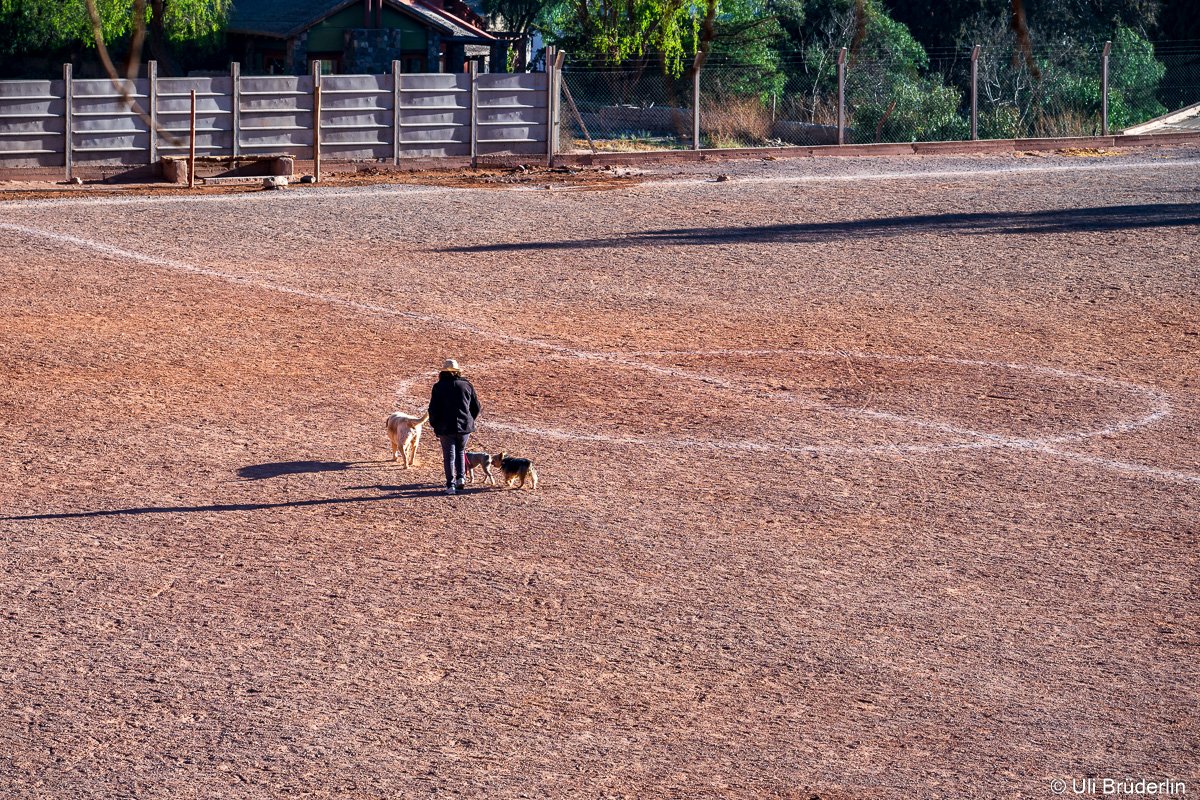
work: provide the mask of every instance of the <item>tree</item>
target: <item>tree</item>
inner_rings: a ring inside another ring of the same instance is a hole
[[[206,39],[222,29],[232,0],[95,0],[95,9],[100,25],[100,39],[106,44],[137,36],[140,29],[148,33],[151,55],[158,60],[164,74],[175,73],[174,51],[179,45]],[[85,0],[0,0],[0,29],[10,33],[6,46],[12,54],[31,53],[42,50],[76,46],[97,47],[96,37]],[[143,23],[138,25],[139,14]]]

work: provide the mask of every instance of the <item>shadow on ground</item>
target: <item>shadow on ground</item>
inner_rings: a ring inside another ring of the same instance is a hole
[[[156,514],[245,512],[284,508],[294,508],[435,497],[444,496],[444,487],[413,483],[402,485],[375,485],[344,487],[348,490],[370,490],[382,493],[372,495],[348,497],[314,498],[272,503],[221,503],[204,505],[150,506],[66,512],[58,512],[0,517],[2,521],[21,521],[91,518],[118,516],[135,516]],[[459,496],[480,493],[489,490],[469,487],[458,492]]]
[[[244,480],[259,480],[289,475],[348,470],[370,466],[378,466],[381,462],[364,462],[314,461],[302,461],[275,462],[244,466],[237,469],[237,476]]]
[[[535,242],[514,242],[444,248],[441,252],[483,252],[557,250],[675,245],[683,246],[724,245],[742,243],[812,243],[846,239],[880,238],[924,233],[981,235],[990,234],[1056,234],[1078,232],[1093,232],[1200,225],[1200,202],[995,213],[962,213],[906,216],[834,222],[784,224],[761,226],[680,228],[634,233],[617,237]]]

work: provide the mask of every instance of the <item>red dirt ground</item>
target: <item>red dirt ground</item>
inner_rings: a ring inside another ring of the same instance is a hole
[[[1200,152],[1179,149],[1101,159],[898,159],[691,165],[607,192],[373,186],[249,194],[19,201],[0,205],[0,369],[0,796],[7,798],[545,797],[1022,798],[1050,797],[1053,778],[1169,778],[1200,786],[1198,540],[1200,397]],[[450,354],[462,360],[486,407],[474,445],[534,458],[543,483],[536,492],[479,488],[446,498],[431,435],[411,472],[386,462],[385,414],[421,409],[437,365]]]

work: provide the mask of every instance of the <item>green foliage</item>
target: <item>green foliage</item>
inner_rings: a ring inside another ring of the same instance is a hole
[[[1023,135],[1024,125],[1021,113],[1016,107],[1009,105],[1000,105],[992,108],[980,110],[978,121],[978,134],[981,139],[1010,139],[1017,138]]]
[[[9,32],[4,45],[13,53],[28,52],[78,45],[94,47],[92,26],[83,0],[0,0],[0,29]],[[162,27],[170,41],[177,43],[193,42],[212,35],[221,29],[231,4],[230,0],[164,0],[161,4]],[[133,0],[95,0],[106,42],[113,42],[128,34],[133,28]],[[147,22],[154,24],[154,9],[147,3]]]
[[[557,39],[570,53],[634,65],[620,95],[632,105],[655,93],[656,101],[673,107],[687,103],[676,80],[699,48],[710,55],[701,76],[702,95],[711,106],[704,113],[713,116],[711,140],[751,142],[763,139],[761,115],[784,120],[830,124],[836,116],[836,56],[840,47],[848,48],[846,100],[851,140],[860,142],[962,139],[970,134],[967,74],[969,45],[981,43],[979,131],[985,139],[1099,133],[1101,124],[1100,48],[1107,38],[1113,39],[1109,99],[1110,129],[1117,130],[1165,112],[1157,96],[1165,71],[1145,33],[1156,16],[1160,0],[1098,0],[1077,17],[1069,13],[1069,0],[1051,0],[1031,6],[1029,35],[1033,43],[1031,61],[1019,56],[1008,18],[1009,3],[956,0],[940,5],[904,0],[708,0],[686,4],[673,0],[560,0],[552,20]],[[900,7],[911,17],[925,15],[922,31],[940,30],[937,43],[957,43],[959,52],[934,64],[920,41],[889,9]],[[649,63],[661,66],[661,75],[650,77],[669,87],[665,94],[647,90],[640,73]]]
[[[877,93],[854,108],[852,121],[853,139],[858,142],[891,141],[933,141],[966,139],[969,135],[969,120],[960,113],[962,97],[958,89],[943,84],[937,79],[894,76],[888,82],[886,90]]]
[[[1118,29],[1114,41],[1110,66],[1110,83],[1109,106],[1110,127],[1120,129],[1134,125],[1164,114],[1168,109],[1156,98],[1159,85],[1166,71],[1165,66],[1155,58],[1153,47],[1149,41],[1132,29],[1123,27]]]
[[[550,13],[551,41],[565,48],[577,58],[602,58],[615,64],[654,57],[659,60],[669,74],[677,75],[682,72],[686,54],[695,52],[703,8],[680,0],[565,0]]]

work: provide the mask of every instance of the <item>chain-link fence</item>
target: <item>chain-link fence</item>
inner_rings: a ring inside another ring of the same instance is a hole
[[[587,149],[589,137],[598,149],[608,151],[631,151],[687,148],[691,146],[692,110],[692,87],[690,75],[673,76],[651,61],[628,64],[617,67],[601,62],[571,59],[562,71],[562,99],[559,114],[561,124],[560,150]]]
[[[931,52],[920,62],[842,56],[842,141],[851,144],[882,142],[955,141],[971,139],[973,98],[977,138],[994,139],[1101,135],[1104,131],[1104,43],[1023,49],[993,42],[974,49]],[[705,148],[830,145],[839,143],[839,51],[806,54],[803,60],[762,65],[710,58],[699,74],[699,146]],[[695,88],[690,70],[671,76],[655,61],[620,66],[569,59],[562,72],[561,150],[613,151],[691,148]],[[1200,101],[1200,45],[1153,45],[1142,40],[1113,42],[1108,58],[1108,133],[1112,133]]]
[[[1162,44],[1155,47],[1154,57],[1163,67],[1162,76],[1157,85],[1156,99],[1165,109],[1164,113],[1181,109],[1200,102],[1200,42],[1183,44]]]

